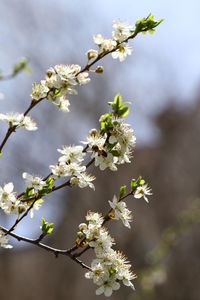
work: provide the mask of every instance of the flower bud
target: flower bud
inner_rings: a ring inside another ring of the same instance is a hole
[[[98,51],[91,49],[87,51],[88,60],[95,58],[98,56]]]
[[[103,73],[104,69],[103,66],[97,66],[96,70],[94,71],[99,74]]]

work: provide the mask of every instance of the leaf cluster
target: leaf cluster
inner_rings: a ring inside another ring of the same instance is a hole
[[[47,234],[51,234],[54,228],[53,227],[53,223],[50,223],[46,222],[44,218],[42,218],[41,221],[42,225],[41,228],[42,232],[46,235]]]
[[[135,27],[135,34],[140,33],[138,32],[143,32],[145,34],[147,32],[151,33],[152,35],[155,31],[155,29],[162,21],[163,23],[163,19],[160,19],[156,21],[155,22],[154,17],[151,13],[145,18],[143,18],[137,21]]]

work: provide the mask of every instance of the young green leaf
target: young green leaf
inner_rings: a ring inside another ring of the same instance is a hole
[[[124,185],[120,187],[120,198],[122,198],[126,193],[126,185]]]
[[[53,223],[50,223],[46,222],[44,218],[42,217],[41,221],[42,225],[41,228],[42,232],[46,235],[47,234],[51,234],[54,228],[53,227]]]

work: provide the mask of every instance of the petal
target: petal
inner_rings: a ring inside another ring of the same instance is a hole
[[[4,191],[8,193],[9,194],[13,191],[14,187],[13,183],[9,182],[11,183],[6,184],[4,187]]]
[[[107,297],[110,297],[112,294],[112,288],[110,287],[105,287],[104,291],[104,295]]]
[[[117,290],[121,287],[120,286],[119,282],[114,282],[112,286],[112,289],[116,291]]]
[[[104,291],[104,286],[102,286],[96,290],[96,295],[101,295]]]

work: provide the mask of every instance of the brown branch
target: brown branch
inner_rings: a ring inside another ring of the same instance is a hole
[[[40,243],[39,239],[30,239],[26,237],[10,232],[11,231],[7,229],[1,226],[0,225],[0,229],[6,234],[4,235],[9,235],[18,240],[19,241],[23,241],[30,244],[34,245],[47,251],[53,253],[57,258],[59,255],[63,255],[68,257],[78,264],[83,268],[90,270],[91,270],[89,266],[88,266],[78,259],[72,254],[71,253],[71,248],[69,249],[64,250],[55,248],[52,247],[42,243]]]
[[[106,56],[114,52],[119,48],[121,44],[128,42],[130,39],[134,39],[137,35],[140,32],[134,32],[133,34],[124,40],[119,43],[111,50],[106,52],[104,51],[100,53],[99,54],[97,58],[89,64],[85,64],[87,65],[77,73],[76,76],[76,78],[79,74],[89,70],[93,65]],[[0,152],[1,154],[2,150],[11,134],[15,131],[17,127],[15,126],[9,128],[3,141],[1,145],[0,146]],[[29,111],[43,100],[47,98],[42,98],[36,101],[32,101],[30,105],[25,112],[24,115],[25,116],[27,115]]]
[[[75,258],[76,257],[79,257],[88,250],[90,249],[90,247],[88,244],[84,249],[79,252],[74,253]],[[104,221],[102,225],[102,226],[107,222],[111,220],[112,220],[109,216],[113,209],[111,208],[106,214],[104,217]],[[134,191],[135,190],[132,190],[124,196],[120,198],[120,196],[118,202],[120,202],[130,196],[133,195]],[[71,252],[73,252],[77,250],[78,250],[79,246],[77,245],[75,245],[72,249],[71,247]],[[84,245],[82,244],[86,241],[86,237],[84,237],[80,243],[80,245]]]

